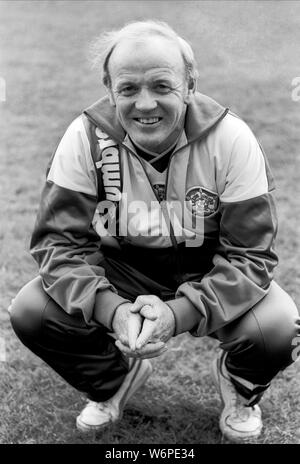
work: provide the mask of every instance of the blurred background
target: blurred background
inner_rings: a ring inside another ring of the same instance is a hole
[[[277,248],[281,261],[275,278],[300,305],[299,226],[300,201],[299,163],[300,121],[300,102],[292,98],[293,79],[300,75],[300,3],[296,1],[0,1],[0,348],[0,411],[5,411],[0,421],[0,443],[223,443],[218,428],[220,403],[209,376],[209,365],[217,347],[216,342],[209,339],[194,339],[187,334],[173,339],[169,350],[162,358],[154,361],[155,371],[142,393],[132,400],[121,424],[98,437],[82,438],[75,429],[74,420],[84,401],[83,396],[69,387],[55,374],[19,342],[10,328],[7,311],[10,300],[21,287],[38,272],[28,252],[29,242],[48,160],[68,125],[82,110],[104,94],[100,78],[87,61],[89,44],[100,32],[120,27],[129,21],[152,18],[166,21],[181,35],[189,41],[194,49],[199,69],[198,91],[209,95],[242,117],[250,126],[264,147],[276,180],[279,221]],[[266,395],[262,404],[266,427],[260,443],[298,443],[299,399],[299,368],[296,362],[276,379],[272,388]]]

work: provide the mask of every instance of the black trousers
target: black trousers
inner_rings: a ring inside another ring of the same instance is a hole
[[[16,297],[11,309],[11,322],[16,334],[26,346],[49,365],[69,383],[78,390],[86,393],[89,398],[95,401],[105,401],[115,394],[128,371],[128,361],[116,347],[112,337],[104,326],[95,322],[88,326],[81,315],[70,316],[49,297],[42,288],[41,277],[37,277],[21,289]],[[277,373],[292,363],[293,340],[300,334],[300,322],[297,308],[288,294],[273,281],[268,295],[244,315],[211,335],[221,342],[221,348],[227,353],[226,365],[239,392],[250,401],[257,401]],[[174,291],[145,276],[128,265],[109,258],[105,262],[106,275],[118,289],[121,295],[133,301],[140,294],[155,294],[164,300],[174,297]]]

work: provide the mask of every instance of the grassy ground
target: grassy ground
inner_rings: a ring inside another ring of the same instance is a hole
[[[131,402],[122,422],[99,436],[81,437],[75,429],[74,420],[84,403],[84,397],[67,385],[51,370],[20,344],[11,329],[6,308],[18,289],[35,275],[37,270],[27,250],[48,158],[71,119],[103,93],[97,76],[90,72],[86,58],[87,42],[104,29],[117,27],[129,20],[152,17],[168,21],[176,30],[190,40],[195,49],[200,69],[199,89],[231,108],[247,121],[261,140],[267,153],[277,181],[277,194],[280,225],[277,248],[282,261],[275,279],[300,303],[299,285],[300,275],[297,253],[299,242],[299,142],[300,104],[291,100],[291,83],[294,76],[299,76],[300,6],[297,2],[194,2],[141,1],[137,2],[57,1],[0,1],[0,77],[5,77],[7,88],[6,103],[0,103],[0,313],[0,340],[6,344],[6,362],[0,362],[0,443],[224,443],[217,427],[220,403],[209,374],[209,365],[217,349],[217,343],[209,339],[197,339],[184,335],[172,340],[169,351],[161,358],[154,361],[154,375]],[[300,364],[296,363],[276,378],[262,402],[265,430],[258,443],[296,443],[300,408],[299,394]]]

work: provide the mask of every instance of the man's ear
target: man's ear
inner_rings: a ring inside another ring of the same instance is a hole
[[[196,80],[190,77],[189,79],[188,86],[188,90],[187,94],[185,98],[185,103],[189,103],[190,101],[190,97],[195,93],[196,89]]]
[[[191,76],[189,79],[188,88],[191,93],[194,93],[196,89],[196,79],[192,78]]]
[[[116,106],[113,93],[110,87],[109,89],[108,86],[106,89],[108,97],[109,97],[109,101],[111,105],[115,107]]]

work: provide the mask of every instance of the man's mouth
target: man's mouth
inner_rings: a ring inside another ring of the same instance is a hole
[[[146,125],[153,125],[159,122],[162,118],[158,117],[151,117],[145,118],[145,117],[143,118],[134,118],[134,120],[141,124]]]

